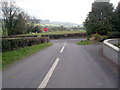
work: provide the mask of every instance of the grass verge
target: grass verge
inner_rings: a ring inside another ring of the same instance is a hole
[[[115,47],[116,45],[119,49],[120,48],[120,44],[115,44]]]
[[[6,67],[11,64],[18,60],[19,60],[27,56],[32,54],[45,48],[52,45],[52,43],[42,43],[44,44],[39,44],[31,46],[27,46],[27,47],[12,51],[2,53],[2,66],[3,68]]]
[[[83,40],[85,41],[78,42],[77,45],[87,45],[91,43],[87,40]]]
[[[2,53],[0,51],[0,71],[2,68]]]

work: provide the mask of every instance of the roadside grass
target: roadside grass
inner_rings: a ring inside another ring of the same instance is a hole
[[[78,42],[77,45],[86,45],[98,43],[100,41],[94,40],[83,40],[85,41]]]
[[[23,47],[25,48],[19,48],[21,49],[11,51],[5,52],[2,53],[2,67],[4,68],[13,63],[16,61],[17,61],[23,58],[32,54],[45,48],[52,45],[52,43],[42,43],[44,44],[39,44],[31,46]]]
[[[77,45],[87,45],[91,43],[87,40],[83,40],[85,41],[78,42]]]
[[[2,28],[0,28],[0,38],[2,35]]]
[[[61,31],[53,32],[49,32],[37,33],[33,33],[20,35],[15,35],[18,36],[23,36],[36,35],[52,35],[63,34],[67,34],[78,33],[82,33],[87,32],[85,30],[82,30],[78,31]]]
[[[115,44],[115,47],[116,45],[119,49],[120,48],[120,44]]]
[[[2,68],[2,53],[0,51],[0,71]]]

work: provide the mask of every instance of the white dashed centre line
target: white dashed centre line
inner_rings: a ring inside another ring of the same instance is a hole
[[[64,45],[60,51],[60,53],[62,53],[65,47],[66,43],[65,41]]]
[[[57,65],[59,61],[59,58],[57,58],[52,66],[46,75],[41,83],[38,87],[39,88],[45,88],[49,81]]]
[[[64,45],[65,47],[66,43],[66,41]]]
[[[52,66],[46,75],[41,83],[38,87],[39,88],[45,88],[47,85],[56,67],[59,61],[59,58],[57,58]],[[66,45],[66,42],[65,42],[61,50],[60,49],[60,53],[62,53]]]
[[[60,52],[61,53],[62,53],[65,47],[66,46],[63,46]]]

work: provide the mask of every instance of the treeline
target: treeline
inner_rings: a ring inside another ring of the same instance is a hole
[[[1,17],[0,17],[2,21],[1,24],[2,22],[2,27],[3,35],[9,36],[12,35],[21,34],[25,34],[31,32],[37,32],[35,31],[40,32],[41,32],[40,29],[40,27],[39,26],[35,26],[35,24],[39,23],[37,18],[33,17],[32,17],[25,12],[16,5],[16,2],[4,0],[0,2],[0,12],[1,16],[0,14]]]
[[[114,8],[112,3],[106,2],[95,2],[92,4],[92,8],[91,13],[90,11],[84,23],[85,29],[86,27],[88,37],[89,37],[93,34],[97,34],[95,33],[102,35],[112,35],[112,37],[120,37],[119,33],[120,35],[120,2],[119,2],[117,7],[115,8]]]
[[[85,30],[84,27],[80,27],[79,25],[77,26],[66,26],[62,25],[60,26],[48,26],[50,32],[61,31],[76,31]]]

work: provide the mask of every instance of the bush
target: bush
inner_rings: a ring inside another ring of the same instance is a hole
[[[108,38],[120,38],[120,32],[109,32],[108,34]]]
[[[95,37],[95,40],[100,41],[101,39],[101,35],[99,34],[93,34],[92,37]]]
[[[106,36],[101,36],[101,38],[100,42],[103,42],[105,40],[109,38]]]
[[[27,38],[23,37],[25,38],[10,38],[2,39],[2,52],[14,50],[22,47],[35,45],[36,44],[44,43],[45,42],[49,42],[49,38],[45,37],[28,37],[30,38],[26,37]]]

